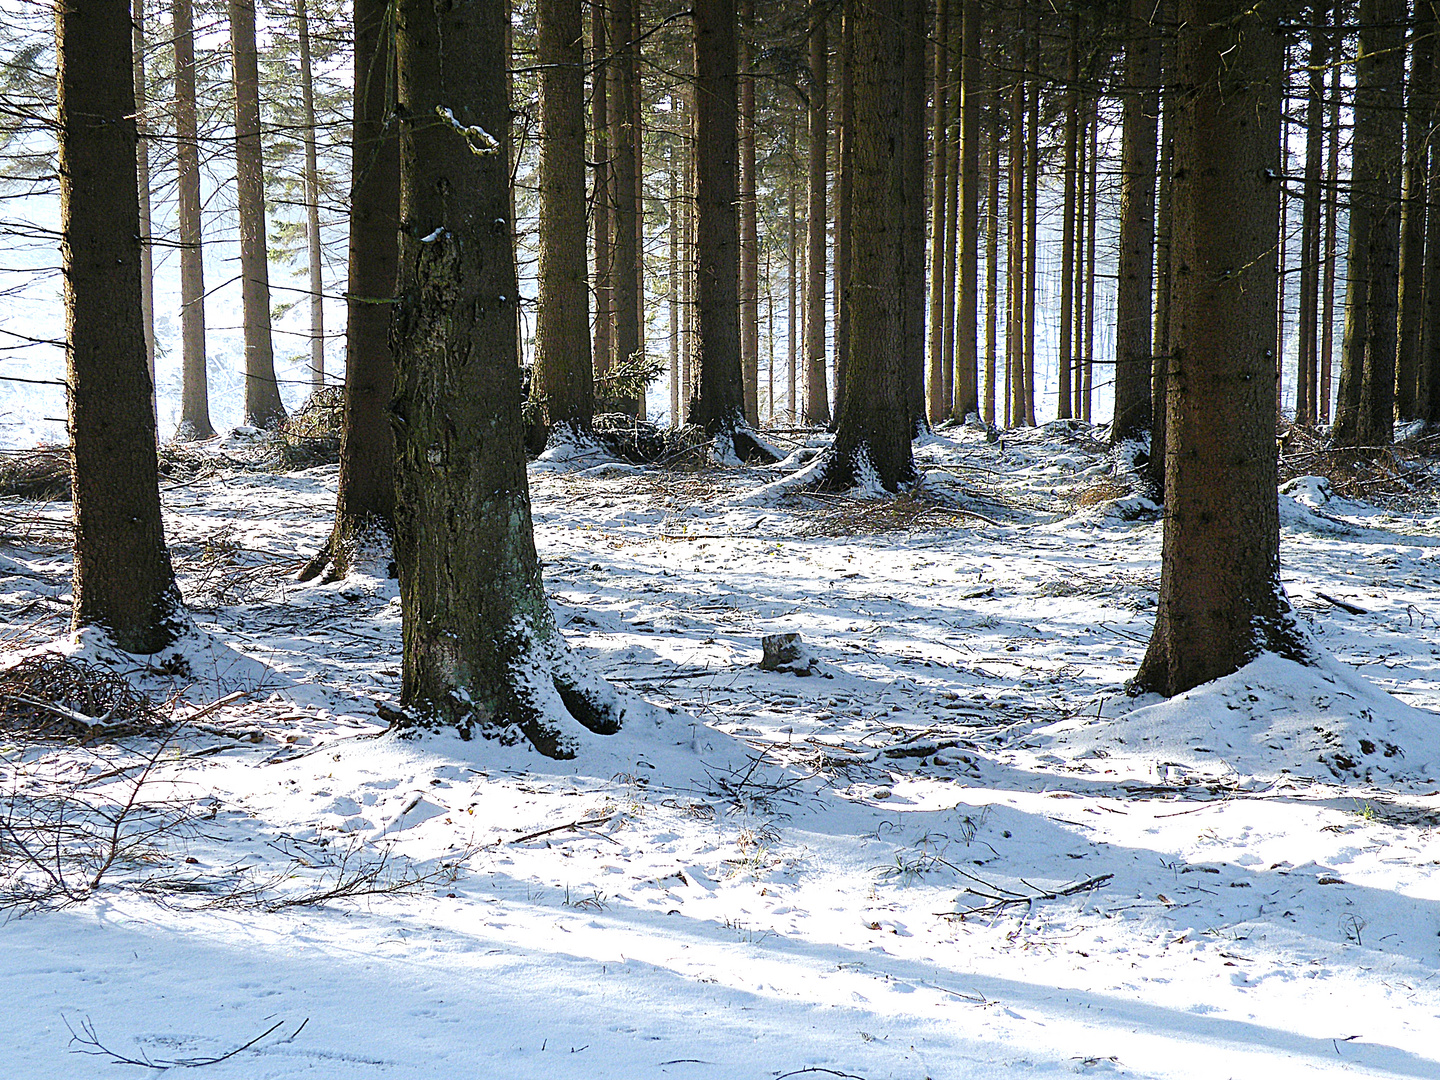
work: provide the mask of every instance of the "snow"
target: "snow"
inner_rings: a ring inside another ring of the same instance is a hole
[[[1153,621],[1161,528],[1084,425],[1061,423],[987,442],[983,429],[947,429],[918,446],[922,498],[817,498],[793,492],[801,452],[777,466],[689,472],[609,467],[587,448],[558,449],[531,470],[538,541],[554,611],[575,656],[617,686],[628,711],[619,735],[582,735],[576,759],[554,763],[516,745],[440,733],[397,739],[375,712],[399,699],[400,616],[395,584],[370,571],[331,584],[296,584],[294,573],[330,530],[335,468],[279,475],[216,454],[217,472],[164,491],[168,538],[195,626],[176,648],[144,664],[87,633],[64,649],[120,670],[185,713],[240,694],[164,744],[141,790],[181,816],[71,904],[12,914],[0,930],[0,1073],[14,1080],[147,1074],[84,1054],[86,1031],[116,1055],[159,1062],[215,1058],[264,1037],[199,1074],[210,1078],[671,1077],[732,1080],[793,1075],[878,1078],[1440,1076],[1440,734],[1439,515],[1350,503],[1314,477],[1287,486],[1282,581],[1321,660],[1309,668],[1272,656],[1171,701],[1125,695]],[[0,610],[10,656],[63,643],[69,584],[68,506],[0,503]],[[85,747],[4,744],[0,784],[6,796],[76,785],[104,808],[123,802],[135,772],[84,782],[156,752],[154,740]],[[819,666],[812,677],[759,670],[762,635],[797,631]],[[369,874],[374,889],[319,902],[314,897]]]

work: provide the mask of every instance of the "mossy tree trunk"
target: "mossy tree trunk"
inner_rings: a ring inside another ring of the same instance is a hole
[[[403,608],[403,704],[412,723],[435,722],[502,737],[519,733],[547,756],[571,756],[575,748],[569,716],[599,732],[615,731],[620,718],[612,693],[585,688],[560,639],[544,595],[534,543],[522,441],[515,270],[509,214],[507,55],[504,0],[438,9],[426,0],[399,0],[397,20],[401,153],[400,290],[392,340],[396,367],[394,410],[397,448],[396,550]]]
[[[60,191],[75,541],[72,620],[75,628],[98,627],[108,632],[117,646],[131,653],[153,653],[172,643],[182,627],[180,600],[164,539],[159,496],[152,381],[147,368],[141,293],[141,233],[136,173],[137,135],[132,60],[132,22],[128,0],[95,0],[56,6]]]

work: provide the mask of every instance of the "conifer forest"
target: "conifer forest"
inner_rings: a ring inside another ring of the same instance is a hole
[[[199,1075],[211,1080],[657,1080],[1440,1077],[1440,5],[1422,0],[0,0],[0,1031],[0,1079]]]

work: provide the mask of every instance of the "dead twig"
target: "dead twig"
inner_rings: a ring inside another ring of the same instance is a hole
[[[112,1050],[101,1042],[93,1024],[88,1016],[80,1022],[80,1030],[78,1034],[68,1018],[62,1018],[72,1035],[71,1052],[105,1057],[114,1063],[140,1066],[160,1071],[172,1068],[197,1068],[224,1062],[253,1047],[283,1026],[287,1021],[280,1021],[245,1043],[225,1053],[211,1056],[171,1059],[153,1059],[142,1053],[140,1057],[130,1057]],[[308,1017],[289,1038],[293,1039],[308,1023]]]

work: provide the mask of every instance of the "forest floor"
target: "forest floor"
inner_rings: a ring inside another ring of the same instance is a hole
[[[927,477],[916,498],[779,497],[762,489],[798,466],[683,472],[572,457],[532,466],[536,534],[555,611],[571,646],[626,694],[628,723],[616,737],[585,736],[575,760],[555,763],[516,744],[387,734],[375,706],[399,699],[400,615],[395,582],[361,575],[323,586],[293,579],[330,527],[336,469],[280,474],[241,467],[243,439],[216,444],[213,468],[166,485],[167,530],[195,631],[147,669],[88,638],[67,645],[69,506],[0,502],[0,618],[10,662],[47,650],[118,672],[192,721],[157,733],[63,741],[0,737],[0,1073],[10,1080],[200,1072],[205,1078],[735,1078],[1187,1077],[1440,1076],[1440,517],[1431,495],[1379,505],[1342,498],[1322,479],[1296,479],[1281,497],[1283,582],[1319,657],[1311,668],[1270,657],[1174,701],[1125,695],[1154,620],[1161,528],[1154,507],[1113,477],[1114,459],[1082,424],[1057,424],[992,443],[971,429],[926,439],[916,450]],[[816,661],[810,676],[759,670],[762,634],[798,631]]]

